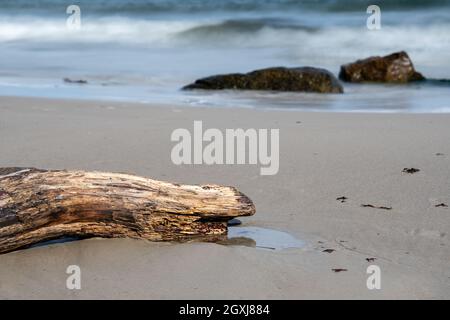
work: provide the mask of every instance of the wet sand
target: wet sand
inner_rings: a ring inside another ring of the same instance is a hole
[[[179,183],[213,183],[236,186],[253,200],[257,208],[256,216],[241,219],[244,227],[257,227],[285,232],[304,243],[303,247],[280,250],[202,243],[174,244],[121,239],[110,240],[94,239],[33,248],[0,256],[0,298],[86,298],[237,299],[241,298],[270,299],[328,298],[359,299],[429,299],[450,298],[450,208],[435,207],[442,203],[450,204],[450,114],[387,114],[319,113],[218,108],[214,109],[101,102],[34,99],[1,97],[0,106],[0,167],[15,166],[126,172]],[[259,165],[175,166],[170,159],[172,130],[179,128],[193,129],[193,120],[202,120],[205,128],[280,128],[280,170],[276,176],[261,176]],[[81,266],[82,290],[66,289],[66,267],[73,264]],[[372,263],[381,267],[381,290],[367,290],[367,267]],[[411,174],[401,172],[405,168],[417,168],[421,171]],[[361,205],[392,208],[388,210],[365,207]],[[341,197],[349,198],[344,202],[335,200]],[[331,269],[347,269],[337,273]]]

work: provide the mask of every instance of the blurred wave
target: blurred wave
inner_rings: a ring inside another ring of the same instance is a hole
[[[354,57],[363,57],[367,55],[390,53],[390,51],[405,50],[412,54],[418,63],[447,66],[450,56],[450,23],[437,23],[421,25],[408,25],[386,26],[377,32],[372,32],[359,25],[330,25],[314,26],[303,20],[296,20],[289,18],[273,17],[222,19],[215,17],[202,20],[149,20],[114,17],[85,20],[80,31],[68,30],[65,26],[65,20],[22,16],[18,18],[11,17],[0,20],[0,43],[22,47],[30,46],[34,51],[41,47],[50,48],[76,49],[77,44],[137,46],[145,48],[167,47],[220,48],[283,48],[284,57],[293,62],[330,64]]]

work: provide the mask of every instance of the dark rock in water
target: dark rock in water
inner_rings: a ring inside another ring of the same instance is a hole
[[[343,88],[338,79],[330,72],[324,69],[309,67],[292,68],[276,67],[266,69],[258,70],[245,74],[234,74],[218,75],[200,79],[189,85],[184,87],[183,90],[191,90],[195,89],[214,90],[234,89],[245,90],[259,90],[282,91],[308,92],[329,93],[343,93]]]
[[[238,219],[234,218],[230,220],[229,220],[227,224],[229,226],[237,226],[242,224],[242,222]]]
[[[76,80],[68,78],[64,78],[63,80],[65,83],[76,84],[86,84],[89,83],[85,80],[81,80],[83,79]]]
[[[414,66],[407,53],[402,51],[382,57],[377,56],[361,60],[341,66],[339,77],[341,80],[349,82],[376,82],[399,83],[405,83],[413,81],[418,81],[425,80],[424,76],[415,70]]]

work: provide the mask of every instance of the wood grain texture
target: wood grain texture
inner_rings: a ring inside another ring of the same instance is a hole
[[[195,186],[174,184],[126,174],[76,171],[50,171],[31,168],[0,168],[0,253],[5,253],[45,241],[65,237],[100,237],[115,238],[120,237],[139,238],[154,241],[181,241],[198,240],[213,241],[222,240],[227,232],[227,221],[235,217],[254,215],[255,208],[251,200],[234,188],[214,185]]]

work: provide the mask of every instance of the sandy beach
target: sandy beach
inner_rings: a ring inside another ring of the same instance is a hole
[[[156,243],[127,239],[93,239],[27,249],[0,256],[0,299],[27,298],[96,299],[100,298],[195,299],[450,299],[450,208],[436,206],[442,203],[450,205],[450,114],[311,113],[298,111],[187,107],[108,102],[0,97],[0,167],[34,167],[46,169],[80,169],[131,173],[167,181],[192,184],[211,183],[235,186],[253,200],[257,209],[256,215],[241,219],[244,227],[258,227],[285,232],[305,243],[304,247],[278,250],[204,243]],[[261,176],[256,165],[174,165],[169,157],[173,146],[169,136],[177,128],[192,128],[194,120],[201,120],[206,128],[274,128],[280,130],[280,167],[277,176]],[[82,269],[82,290],[66,290],[66,268],[74,263]],[[381,290],[367,290],[368,265],[378,265],[381,271]],[[419,172],[412,174],[401,172],[405,168],[419,168]],[[389,211],[361,205],[392,207]],[[337,201],[340,197],[348,198],[345,202]],[[331,269],[347,269],[336,273]]]

